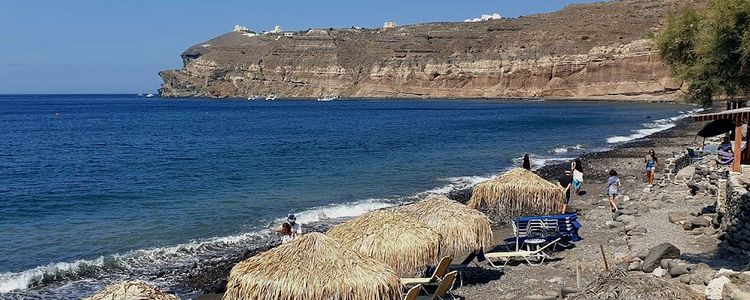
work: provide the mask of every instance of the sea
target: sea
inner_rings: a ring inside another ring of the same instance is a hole
[[[523,155],[529,153],[534,167],[569,160],[584,153],[602,150],[673,127],[675,121],[697,110],[693,106],[673,104],[574,101],[470,100],[408,100],[266,101],[144,98],[133,95],[0,95],[0,299],[78,299],[120,279],[142,279],[189,299],[197,293],[185,287],[185,276],[192,265],[261,246],[276,238],[270,231],[293,212],[305,228],[320,222],[350,218],[375,209],[413,202],[429,194],[464,189],[517,165]]]

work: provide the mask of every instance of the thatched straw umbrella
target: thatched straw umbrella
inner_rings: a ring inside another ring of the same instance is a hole
[[[397,207],[393,211],[411,216],[442,236],[441,251],[440,256],[450,255],[456,257],[463,255],[483,247],[487,250],[492,242],[492,236],[491,221],[484,213],[452,200],[443,195],[430,195],[425,199],[416,203]]]
[[[385,264],[372,259],[363,257],[342,245],[334,239],[320,233],[313,232],[300,236],[292,241],[238,263],[231,270],[227,286],[227,290],[222,299],[227,300],[240,299],[279,300],[314,299],[357,300],[390,300],[401,299],[401,289],[398,276]]]
[[[89,300],[137,300],[141,299],[166,300],[175,300],[179,299],[177,296],[165,293],[153,287],[142,281],[136,280],[131,281],[125,281],[110,285],[92,296],[84,299]]]
[[[622,299],[626,300],[645,299],[662,299],[693,300],[704,299],[703,295],[698,294],[685,285],[662,279],[653,277],[643,273],[633,272],[628,273],[618,270],[614,270],[601,276],[595,281],[586,286],[585,290],[571,299],[584,300],[607,300]]]
[[[436,263],[438,259],[440,240],[440,235],[421,223],[415,218],[392,212],[380,210],[371,212],[331,228],[328,232],[328,235],[338,240],[343,244],[361,255],[381,261],[393,268],[401,276],[412,276],[422,271],[425,266]]]
[[[499,222],[506,223],[517,217],[527,215],[540,215],[557,213],[564,201],[565,196],[561,187],[542,178],[531,171],[520,168],[516,168],[492,179],[476,184],[467,206],[489,212]]]

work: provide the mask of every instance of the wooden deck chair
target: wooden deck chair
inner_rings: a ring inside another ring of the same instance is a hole
[[[521,259],[525,260],[528,265],[533,266],[538,266],[543,264],[544,260],[550,258],[550,255],[545,252],[547,248],[551,247],[562,239],[558,238],[548,243],[538,249],[532,251],[526,250],[503,252],[497,252],[485,253],[484,256],[490,265],[497,268],[505,267],[509,261]],[[492,260],[494,259],[503,261],[503,265],[496,265]],[[531,260],[537,261],[534,264]]]
[[[445,300],[450,299],[454,300],[457,298],[450,294],[452,290],[459,271],[452,271],[445,275],[445,276],[436,289],[434,294],[430,295],[429,294],[417,297],[416,300]],[[426,294],[428,292],[425,290]]]
[[[421,285],[417,285],[408,290],[404,298],[404,300],[416,300],[419,294],[422,289],[422,287]]]
[[[431,277],[411,278],[401,278],[400,280],[402,285],[406,286],[419,284],[424,285],[436,284],[440,282],[446,274],[450,265],[452,260],[452,256],[444,256],[439,262],[436,266]]]

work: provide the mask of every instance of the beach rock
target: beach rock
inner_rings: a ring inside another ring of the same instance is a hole
[[[706,227],[708,228],[704,228],[703,233],[705,235],[713,235],[717,233],[718,231],[717,229],[710,227]]]
[[[705,289],[705,293],[706,299],[711,300],[722,300],[723,296],[724,285],[731,282],[727,277],[721,276],[723,277],[716,278],[712,280],[708,284]]]
[[[704,233],[704,228],[695,228],[690,232],[694,235],[700,235]]]
[[[623,208],[625,209],[620,209],[619,212],[623,215],[635,215],[637,214],[637,210],[635,209],[627,208]]]
[[[686,221],[682,224],[682,228],[687,231],[692,230],[693,228],[693,226],[691,222]]]
[[[670,262],[671,264],[673,260],[671,259],[662,259],[659,264],[661,268],[666,269],[670,269]]]
[[[691,223],[693,227],[709,227],[711,224],[710,220],[707,219],[703,217],[695,217],[689,222]]]
[[[724,285],[723,295],[723,299],[738,300],[750,300],[750,293],[743,291],[733,283],[728,283]]]
[[[628,232],[636,228],[636,226],[638,225],[630,223],[632,224],[628,224],[624,226],[624,230],[627,232]]]
[[[730,269],[722,268],[714,275],[714,278],[725,277],[730,277],[738,274],[739,273],[735,271]]]
[[[605,223],[609,229],[616,229],[621,228],[625,225],[623,223],[615,221],[606,221]]]
[[[642,262],[640,261],[632,261],[628,266],[627,270],[630,271],[640,271],[642,268]]]
[[[547,282],[552,283],[559,284],[563,284],[564,282],[564,278],[560,277],[554,277],[551,279],[547,280]]]
[[[658,267],[651,272],[653,276],[658,277],[662,277],[667,275],[668,274],[667,270],[660,268],[662,267]]]
[[[644,272],[651,272],[657,267],[661,260],[669,258],[673,259],[675,258],[679,258],[681,252],[678,248],[671,244],[667,243],[664,243],[651,248],[643,263],[643,268]]]
[[[684,274],[680,276],[679,275],[678,280],[682,283],[687,284],[691,284],[690,283],[692,279],[692,275],[690,274]]]
[[[616,219],[616,221],[621,222],[625,224],[629,224],[635,221],[635,217],[628,215],[624,214],[619,216]]]
[[[672,212],[668,214],[668,218],[671,223],[677,224],[681,222],[682,221],[686,221],[692,218],[689,213],[683,212]]]
[[[696,266],[689,271],[692,276],[691,284],[696,284],[707,285],[710,281],[714,279],[714,274],[717,273],[706,264],[704,263],[700,263],[695,265]]]
[[[674,277],[678,277],[682,275],[688,274],[688,271],[686,267],[681,265],[677,265],[669,269],[669,272],[670,276]]]

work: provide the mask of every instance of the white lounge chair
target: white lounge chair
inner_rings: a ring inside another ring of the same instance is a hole
[[[561,240],[561,237],[554,240],[547,243],[535,250],[523,250],[504,252],[497,252],[485,253],[484,256],[490,265],[497,268],[501,268],[507,266],[507,263],[514,260],[525,260],[528,265],[533,266],[537,266],[543,264],[544,260],[552,257],[546,252],[547,248],[551,247]],[[500,260],[504,263],[500,265],[494,263],[493,260]]]

